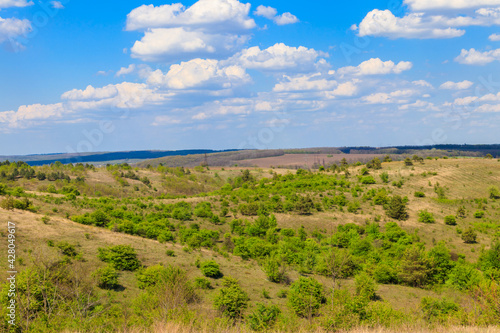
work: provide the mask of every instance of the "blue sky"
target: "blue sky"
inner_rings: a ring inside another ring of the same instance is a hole
[[[479,0],[291,1],[266,1],[208,0],[173,2],[120,1],[114,2],[62,0],[58,1],[0,0],[0,154],[25,154],[149,149],[226,148],[278,148],[367,145],[372,146],[458,143],[497,143],[500,120],[500,0]]]

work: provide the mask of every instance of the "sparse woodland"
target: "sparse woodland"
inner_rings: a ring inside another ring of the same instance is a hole
[[[3,245],[7,240],[7,220],[17,224],[17,259],[17,332],[292,332],[383,331],[496,332],[500,319],[500,162],[492,158],[459,158],[410,156],[403,161],[394,161],[382,155],[364,164],[343,162],[312,170],[194,167],[136,167],[126,164],[98,167],[83,164],[31,167],[24,163],[2,162],[0,168],[0,238]],[[7,283],[0,290],[0,332],[10,331],[6,319]],[[0,266],[2,280],[7,277],[7,252],[2,250]]]

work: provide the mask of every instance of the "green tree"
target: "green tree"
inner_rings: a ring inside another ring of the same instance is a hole
[[[446,225],[455,225],[457,224],[455,216],[451,215],[449,215],[445,217],[444,221]]]
[[[276,305],[272,305],[268,306],[259,303],[253,313],[249,315],[248,320],[249,325],[252,330],[259,331],[268,329],[272,327],[276,321],[278,316],[282,312]]]
[[[326,301],[323,290],[323,286],[319,282],[312,278],[299,277],[299,280],[295,281],[291,286],[288,294],[289,306],[298,316],[306,318],[311,318],[317,314],[320,308]]]
[[[215,297],[214,304],[217,309],[224,315],[232,319],[241,318],[243,312],[248,306],[249,298],[247,294],[240,286],[237,280],[233,278],[229,277],[225,277],[222,282],[223,288],[220,289],[219,294]]]
[[[418,221],[424,223],[429,223],[427,224],[435,223],[435,219],[432,213],[431,213],[426,210],[420,210],[418,214],[419,216]]]
[[[470,227],[462,233],[462,240],[467,244],[473,244],[477,242],[477,234],[472,227]]]
[[[377,287],[376,283],[373,278],[366,273],[367,272],[361,272],[363,273],[359,274],[355,277],[355,281],[356,295],[357,295],[365,299],[371,300],[375,298],[377,289]]]
[[[126,245],[118,245],[105,248],[98,248],[98,257],[99,259],[112,265],[115,269],[120,270],[127,270],[132,271],[137,270],[140,266],[140,262],[137,257],[135,249],[130,246]]]
[[[203,275],[207,277],[214,278],[218,278],[222,276],[222,273],[221,273],[219,264],[213,260],[209,260],[209,261],[202,262],[200,265],[200,269]]]
[[[386,172],[384,172],[380,174],[380,177],[383,183],[388,183],[389,181],[389,174]]]
[[[498,187],[493,185],[488,188],[490,198],[492,199],[496,199],[500,198],[500,191]]]
[[[404,253],[399,267],[398,278],[405,284],[414,287],[422,287],[428,283],[429,275],[431,272],[431,264],[425,255],[424,251],[418,247],[414,246],[413,247],[407,248]]]
[[[96,278],[98,286],[101,288],[106,289],[114,289],[119,286],[118,281],[119,273],[110,265],[108,265],[103,267],[99,268],[91,274],[95,278]]]
[[[405,201],[401,197],[396,195],[397,196],[392,197],[390,201],[386,210],[387,215],[392,218],[398,220],[405,220],[409,218],[408,214]]]

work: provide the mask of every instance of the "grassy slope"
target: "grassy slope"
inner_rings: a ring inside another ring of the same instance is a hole
[[[383,186],[378,176],[381,172],[388,172],[391,180],[404,179],[405,183],[401,189],[393,187],[393,193],[409,196],[410,220],[399,223],[404,229],[417,232],[429,246],[442,240],[446,241],[455,252],[465,254],[468,260],[475,260],[481,248],[489,245],[494,233],[499,230],[499,203],[489,200],[486,206],[486,217],[481,220],[485,231],[479,234],[479,244],[465,245],[455,229],[463,229],[470,224],[478,225],[478,221],[471,216],[478,205],[470,200],[488,197],[487,186],[500,183],[500,163],[496,160],[474,159],[427,160],[423,165],[418,163],[413,167],[406,167],[400,162],[384,163],[383,170],[371,171],[378,183],[370,187],[377,188]],[[36,205],[43,206],[38,214],[20,211],[11,212],[0,209],[0,225],[4,226],[0,238],[3,249],[6,242],[6,221],[15,222],[18,227],[17,234],[18,256],[23,259],[25,265],[30,265],[29,257],[54,256],[56,251],[46,245],[47,240],[65,240],[78,245],[78,250],[86,258],[85,269],[90,272],[102,264],[97,258],[97,248],[117,244],[128,244],[137,249],[140,259],[148,266],[160,263],[178,265],[187,270],[191,278],[202,276],[200,272],[193,264],[198,257],[205,259],[214,258],[221,264],[222,273],[238,278],[251,299],[251,308],[257,301],[278,304],[284,308],[286,300],[278,298],[276,294],[282,287],[267,281],[265,275],[255,261],[243,261],[237,257],[231,256],[227,259],[209,250],[194,251],[190,253],[183,251],[181,245],[171,244],[161,244],[156,241],[118,233],[96,227],[80,225],[63,218],[65,213],[78,214],[71,206],[60,206],[57,213],[53,213],[53,206],[45,205],[39,200],[35,200]],[[361,213],[355,214],[336,211],[317,213],[311,216],[302,216],[286,214],[277,214],[279,226],[297,228],[304,225],[309,232],[318,229],[326,229],[328,234],[338,224],[352,222],[361,224],[377,215],[382,215],[381,225],[388,221],[381,207],[363,203]],[[139,170],[140,176],[149,176],[158,192],[148,188],[137,181],[129,180],[130,184],[140,186],[140,192],[135,192],[128,187],[124,191],[107,171],[102,169],[95,172],[89,171],[87,177],[90,195],[93,186],[108,191],[110,195],[120,196],[124,194],[141,196],[154,195],[161,191],[176,192],[162,186],[162,179],[154,172],[147,170]],[[378,295],[397,309],[415,311],[423,296],[437,296],[441,293],[455,299],[460,299],[460,295],[448,290],[440,292],[392,285],[380,285]],[[139,291],[135,285],[133,273],[124,272],[119,280],[125,290],[113,293],[122,302],[129,302]],[[241,171],[234,168],[225,170],[213,169],[206,173],[198,174],[198,181],[192,183],[201,190],[217,188],[217,185],[204,186],[204,180],[212,178],[216,172],[224,179],[238,175]],[[465,205],[469,217],[458,221],[459,225],[455,227],[446,226],[443,221],[444,216],[454,214],[460,205]],[[417,222],[417,211],[421,209],[427,209],[435,215],[437,223],[428,225]],[[433,187],[437,182],[447,189],[447,202],[437,202]],[[201,307],[210,312],[216,289],[204,293]],[[6,254],[3,250],[0,254],[0,278],[4,279],[6,270]],[[227,232],[229,226],[215,226],[200,220],[201,226]],[[23,184],[35,192],[39,186],[40,182],[32,180]],[[268,170],[254,170],[253,174],[258,177],[269,176]],[[40,222],[43,214],[52,215],[48,225]],[[416,198],[412,195],[416,191],[426,192],[426,198]],[[331,283],[325,277],[314,276],[328,287]],[[266,300],[262,295],[263,288],[270,292],[271,300]],[[174,249],[176,257],[168,257],[165,253],[167,249]],[[352,289],[353,281],[342,281],[342,286]],[[437,172],[436,176],[422,176],[422,172]],[[291,278],[297,278],[298,274],[293,272]],[[186,200],[199,201],[200,197]],[[358,168],[350,171],[356,175]],[[213,281],[214,288],[219,284]],[[278,170],[282,174],[288,171]],[[34,250],[30,255],[27,250]]]

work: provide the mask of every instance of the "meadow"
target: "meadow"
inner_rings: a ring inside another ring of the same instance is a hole
[[[365,155],[362,161],[335,158],[327,167],[316,165],[308,169],[295,169],[263,167],[173,167],[144,162],[140,167],[123,164],[98,167],[86,164],[64,165],[57,162],[48,166],[31,167],[24,163],[3,162],[0,166],[0,260],[0,277],[4,282],[8,275],[7,245],[9,240],[7,222],[16,223],[17,312],[15,329],[7,323],[8,284],[4,283],[0,292],[2,332],[299,332],[499,332],[500,311],[500,161],[493,158],[465,158],[410,156],[405,161],[392,161],[390,156]]]

